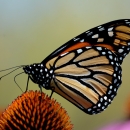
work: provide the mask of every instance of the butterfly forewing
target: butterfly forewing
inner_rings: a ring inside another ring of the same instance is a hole
[[[99,46],[104,47],[108,49],[117,54],[119,58],[119,61],[121,64],[125,56],[129,53],[130,47],[130,19],[124,19],[120,20],[117,20],[110,22],[101,25],[84,32],[85,33],[83,33],[72,39],[63,45],[55,51],[42,62],[48,61],[48,59],[49,59],[66,52],[69,52],[76,49],[88,46]]]
[[[119,64],[117,56],[114,53],[107,49],[103,47],[86,47],[84,48],[75,50],[68,53],[63,54],[57,57],[55,61],[53,60],[49,62],[52,62],[47,64],[53,64],[54,70],[54,77],[51,82],[51,86],[55,87],[54,91],[62,96],[68,100],[88,114],[93,114],[98,113],[102,111],[109,105],[116,94],[118,88],[121,83],[121,68]]]

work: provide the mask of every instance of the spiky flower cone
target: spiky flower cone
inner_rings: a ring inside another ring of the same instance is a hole
[[[61,107],[59,103],[58,103],[53,99],[51,99],[43,93],[36,91],[31,91],[24,93],[15,100],[13,101],[11,105],[9,105],[7,109],[0,115],[0,130],[72,130],[73,125],[70,123],[69,119],[70,119],[65,110]]]

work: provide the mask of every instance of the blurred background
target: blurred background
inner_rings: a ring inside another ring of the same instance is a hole
[[[99,1],[95,0],[75,1],[77,0],[67,1],[57,1],[59,0],[52,1],[44,0],[34,1],[30,0],[26,1],[26,0],[19,1],[15,0],[7,1],[0,0],[0,70],[19,65],[26,65],[40,62],[53,51],[60,46],[72,38],[89,29],[99,25],[113,20],[120,19],[130,19],[130,7],[129,9],[130,1],[128,0],[120,0],[116,1],[110,0],[101,0]],[[128,55],[125,59],[122,65],[123,71],[123,82],[113,102],[105,111],[100,114],[96,115],[88,115],[80,110],[57,94],[54,94],[53,97],[66,109],[70,116],[71,120],[74,125],[74,130],[96,130],[101,127],[112,122],[125,119],[125,115],[123,110],[126,99],[130,93],[130,55]],[[6,108],[16,97],[22,93],[14,82],[14,76],[24,70],[21,69],[3,78],[0,82],[0,107]],[[27,81],[27,75],[23,74],[16,78],[17,82],[23,90],[25,90]],[[37,85],[31,82],[29,84],[29,89],[39,89]],[[52,92],[43,89],[43,91],[49,94]],[[8,72],[1,72],[0,75],[6,74]]]

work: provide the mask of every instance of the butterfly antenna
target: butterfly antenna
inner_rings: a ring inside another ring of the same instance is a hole
[[[15,66],[7,69],[1,70],[0,71],[0,72],[9,70],[15,68],[19,67],[17,68],[22,67],[26,66],[25,65],[21,65],[19,66]]]
[[[20,66],[17,66],[13,67],[3,70],[0,71],[0,72],[8,70],[15,68],[17,69],[15,69],[8,73],[0,77],[0,80],[4,77],[8,75],[18,69],[25,66],[22,66],[24,65]],[[17,67],[18,68],[16,68],[16,67]]]
[[[16,77],[24,73],[25,72],[22,72],[20,73],[16,75],[15,74],[14,81],[18,87],[19,87],[22,92],[23,92],[23,91],[16,81]]]

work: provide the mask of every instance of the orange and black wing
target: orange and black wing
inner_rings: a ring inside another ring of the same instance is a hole
[[[110,22],[104,24],[91,29],[83,33],[72,39],[63,45],[46,58],[43,62],[44,63],[45,63],[49,60],[63,53],[72,51],[73,50],[77,50],[75,49],[82,48],[88,46],[99,46],[104,47],[108,49],[117,54],[119,58],[119,61],[121,64],[125,56],[129,53],[130,47],[130,19],[121,19],[123,20],[118,20]]]
[[[85,112],[89,114],[96,114],[104,110],[111,102],[115,96],[119,87],[121,83],[121,69],[120,64],[118,60],[117,55],[108,49],[103,47],[96,47],[92,46],[94,47],[85,47],[71,51],[63,53],[60,55],[53,58],[46,63],[46,68],[54,67],[53,68],[54,74],[50,86],[55,88],[54,91],[72,103]]]

